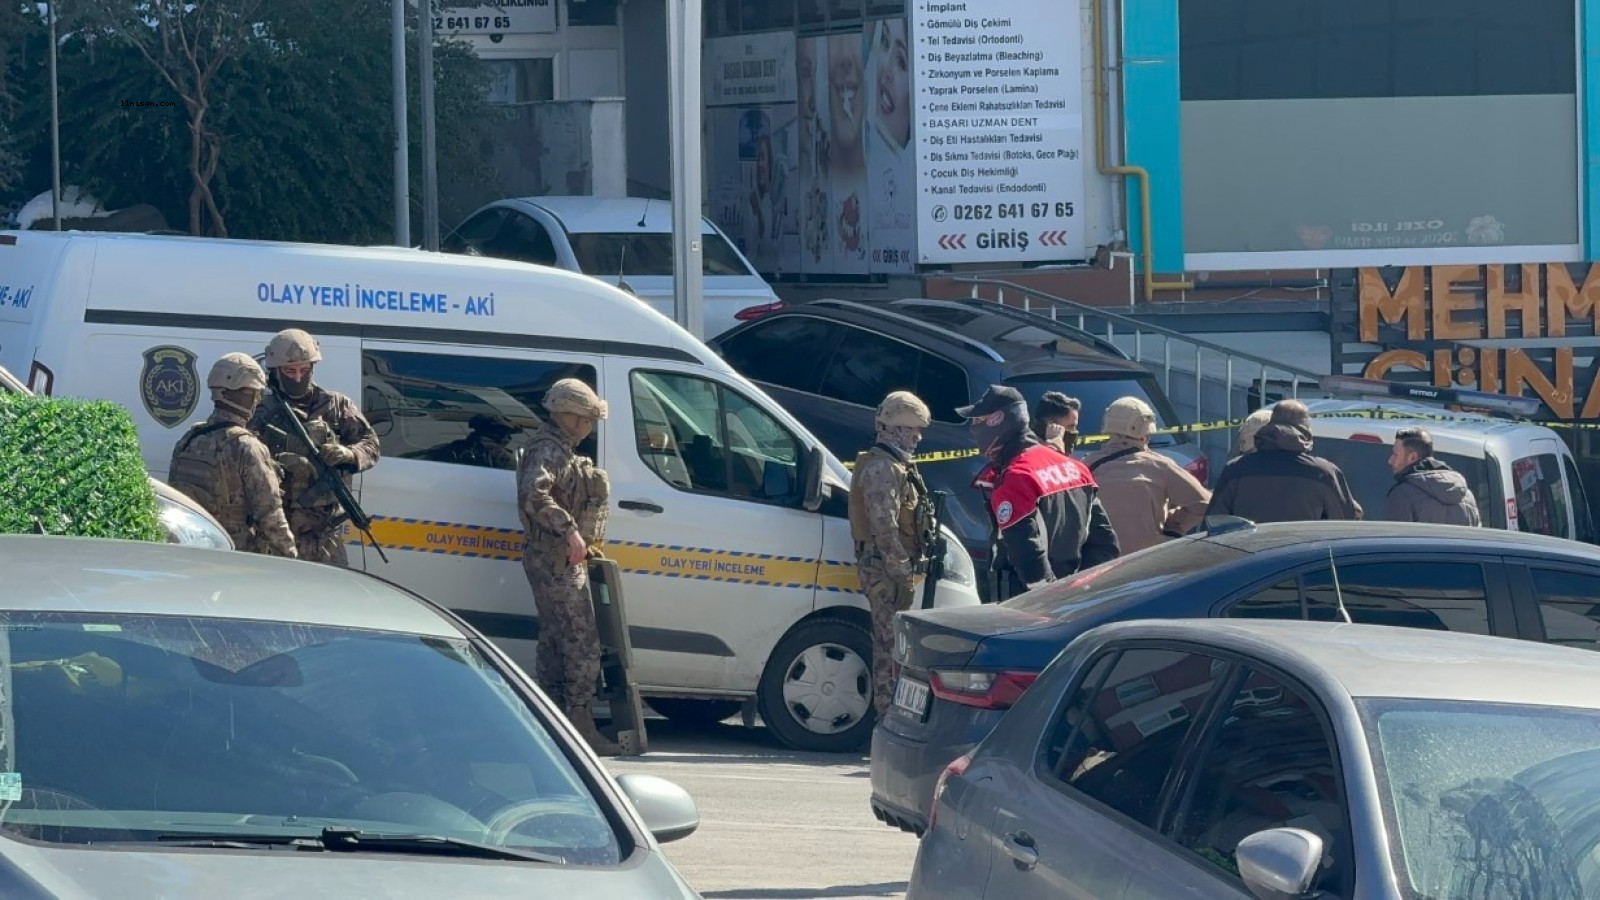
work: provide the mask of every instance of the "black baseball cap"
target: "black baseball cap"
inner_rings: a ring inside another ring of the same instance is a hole
[[[982,417],[1001,410],[1013,404],[1026,404],[1026,398],[1016,389],[1009,386],[992,384],[974,404],[956,408],[956,413],[964,418],[970,419]]]

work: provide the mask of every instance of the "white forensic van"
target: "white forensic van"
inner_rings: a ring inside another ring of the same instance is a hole
[[[841,750],[862,747],[871,729],[869,619],[857,586],[846,508],[848,473],[795,419],[688,333],[635,297],[586,276],[519,263],[394,248],[363,248],[93,233],[0,232],[0,360],[41,392],[115,400],[133,412],[149,469],[163,475],[176,438],[208,412],[202,373],[225,351],[262,352],[270,335],[288,326],[308,329],[322,344],[316,382],[357,398],[382,440],[383,460],[357,479],[358,495],[391,562],[349,535],[351,562],[451,607],[530,666],[536,629],[529,587],[519,564],[523,538],[515,506],[514,463],[471,450],[475,427],[494,419],[521,441],[538,421],[544,389],[561,377],[580,377],[609,401],[610,415],[590,440],[612,488],[606,553],[622,565],[637,683],[659,712],[686,718],[723,718],[752,699],[779,738],[798,749]],[[971,561],[952,536],[945,577],[938,586],[936,605],[978,604]]]

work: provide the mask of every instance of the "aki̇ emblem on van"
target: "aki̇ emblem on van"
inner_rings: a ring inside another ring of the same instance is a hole
[[[146,409],[155,420],[165,427],[172,428],[186,420],[196,407],[198,399],[199,380],[196,368],[196,355],[181,347],[165,345],[147,349],[143,354],[144,365],[140,381],[142,401]]]

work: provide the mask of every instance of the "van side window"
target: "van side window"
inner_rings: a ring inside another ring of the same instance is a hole
[[[1564,537],[1569,535],[1570,512],[1566,494],[1562,487],[1562,472],[1560,463],[1554,454],[1539,454],[1515,460],[1512,464],[1513,488],[1517,503],[1519,531]]]
[[[636,445],[641,459],[665,482],[683,490],[724,495],[738,499],[797,506],[802,502],[805,487],[801,482],[802,445],[793,433],[745,397],[714,382],[697,377],[673,373],[634,372],[631,379]]]
[[[544,391],[557,380],[573,376],[592,386],[597,385],[595,367],[584,364],[366,349],[363,353],[362,409],[381,439],[386,456],[510,470],[517,468],[517,451],[524,449],[542,419]],[[595,439],[592,435],[578,450],[593,456]]]

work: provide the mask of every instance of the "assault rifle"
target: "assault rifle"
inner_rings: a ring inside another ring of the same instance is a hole
[[[371,518],[366,514],[348,488],[341,475],[322,459],[320,448],[312,441],[299,414],[290,404],[273,377],[271,384],[272,392],[284,414],[278,418],[287,419],[292,433],[307,450],[306,457],[316,469],[318,478],[309,489],[325,488],[333,494],[349,520],[360,532],[364,534],[385,564],[390,562],[371,530]]]
[[[921,608],[930,610],[933,606],[938,583],[942,578],[946,556],[948,549],[942,528],[945,512],[945,503],[949,495],[947,491],[935,491],[930,494],[933,510],[927,535],[924,542],[926,558],[925,577],[922,590]]]

